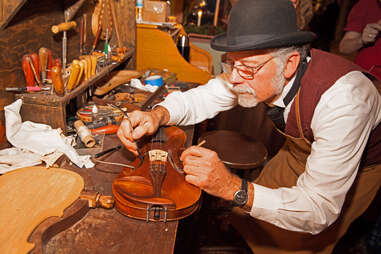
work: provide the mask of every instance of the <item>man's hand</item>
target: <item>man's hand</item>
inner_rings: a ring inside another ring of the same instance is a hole
[[[379,32],[381,31],[381,20],[376,23],[371,23],[366,25],[362,32],[361,38],[364,45],[370,44],[375,42]]]
[[[117,135],[125,147],[136,155],[137,155],[137,146],[135,141],[146,135],[150,135],[156,132],[156,131],[160,125],[164,125],[168,122],[169,118],[169,113],[164,107],[158,106],[150,112],[134,111],[128,114],[128,118],[124,118],[117,132]]]
[[[192,146],[183,152],[180,158],[182,160],[184,167],[183,169],[186,174],[185,179],[188,182],[199,187],[208,193],[215,196],[231,201],[235,192],[240,189],[241,183],[241,179],[237,176],[231,173],[225,166],[218,156],[216,152],[202,147]]]

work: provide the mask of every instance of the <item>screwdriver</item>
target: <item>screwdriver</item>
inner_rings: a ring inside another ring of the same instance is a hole
[[[50,87],[41,87],[43,88],[36,86],[29,86],[25,87],[7,87],[6,86],[5,91],[14,92],[32,92],[45,91],[50,90]]]

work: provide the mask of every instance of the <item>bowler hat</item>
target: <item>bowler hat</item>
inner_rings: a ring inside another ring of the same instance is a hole
[[[260,49],[277,48],[305,44],[313,41],[317,35],[308,31],[299,31],[297,27],[296,11],[290,0],[239,0],[237,4],[232,7],[226,33],[215,36],[211,41],[211,47],[216,50],[229,52],[234,51],[239,51]]]

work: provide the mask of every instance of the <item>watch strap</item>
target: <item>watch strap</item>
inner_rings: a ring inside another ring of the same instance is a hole
[[[248,183],[246,179],[241,179],[241,186],[239,190],[234,194],[233,199],[232,205],[235,206],[243,207],[247,202],[248,200]],[[244,200],[240,200],[238,197],[242,195],[242,194],[247,198]]]
[[[247,194],[248,190],[248,183],[246,179],[242,178],[241,189],[242,190],[244,190]]]

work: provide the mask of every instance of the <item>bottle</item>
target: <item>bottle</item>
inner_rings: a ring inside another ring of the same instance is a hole
[[[136,0],[136,19],[137,23],[140,23],[142,20],[143,4],[143,0]]]
[[[178,50],[185,60],[189,62],[190,49],[189,44],[189,39],[187,35],[185,34],[180,34],[178,38],[177,45]]]

